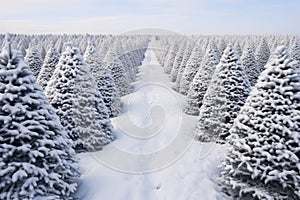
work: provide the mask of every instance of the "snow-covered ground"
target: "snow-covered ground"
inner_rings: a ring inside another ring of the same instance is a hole
[[[158,63],[152,50],[148,49],[145,54],[145,59],[138,75],[137,80],[133,85],[134,92],[122,98],[123,106],[123,114],[113,120],[114,130],[117,140],[106,146],[102,151],[93,153],[83,153],[79,155],[81,166],[83,171],[77,196],[83,200],[99,200],[103,199],[118,200],[126,199],[131,200],[162,200],[187,200],[210,200],[221,199],[215,182],[219,172],[218,166],[226,150],[225,146],[212,143],[202,144],[193,140],[193,131],[197,121],[197,117],[185,115],[182,110],[185,101],[185,97],[173,91],[171,82]]]

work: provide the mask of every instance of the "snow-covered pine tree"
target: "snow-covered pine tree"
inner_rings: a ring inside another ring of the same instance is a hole
[[[177,55],[175,54],[173,49],[177,50],[178,52],[178,45],[176,39],[174,38],[176,36],[170,37],[169,41],[170,41],[168,48],[164,49],[167,50],[167,53],[163,60],[163,65],[161,66],[165,69],[162,70],[166,73],[168,73],[169,69],[170,71],[171,72],[172,67],[170,70],[170,68],[168,68],[173,66],[175,56]]]
[[[2,51],[0,55],[0,156],[0,199],[34,199],[40,197],[44,199],[71,199],[77,188],[77,179],[79,178],[78,161],[76,157],[72,142],[67,136],[53,108],[49,103],[43,92],[41,87],[36,83],[36,79],[29,67],[24,61],[21,52],[11,50],[9,41],[6,46]]]
[[[134,53],[135,52],[131,51],[129,52],[124,53],[122,57],[124,57],[121,60],[124,65],[126,66],[128,78],[129,80],[129,82],[133,82],[135,80],[136,76],[136,71],[135,64],[133,64],[137,62],[137,58],[135,58]]]
[[[111,125],[108,116],[108,111],[104,104],[101,95],[97,89],[93,79],[89,72],[88,66],[84,62],[78,48],[72,47],[70,44],[66,45],[66,49],[61,56],[58,64],[45,90],[48,98],[50,102],[55,109],[57,114],[60,118],[62,124],[69,136],[74,141],[77,152],[85,149],[85,148],[91,151],[101,150],[103,146],[107,144],[113,140],[113,136],[111,134]]]
[[[162,59],[160,63],[161,65],[161,67],[165,68],[167,65],[168,61],[171,51],[172,47],[173,47],[172,43],[174,43],[174,41],[169,43],[168,44],[165,48],[164,46],[164,49],[160,49],[162,48],[159,46],[157,48],[164,52],[162,56]],[[165,71],[167,69],[164,69],[164,73]]]
[[[216,58],[217,56],[218,61],[220,61],[222,55],[218,49],[216,44],[215,41],[216,40],[211,39],[209,43],[209,45],[211,49],[215,49],[216,53]]]
[[[270,50],[267,42],[265,38],[262,38],[259,45],[256,50],[255,55],[256,62],[261,73],[264,69],[264,67],[268,61],[268,60],[270,56]]]
[[[162,65],[163,65],[163,61],[164,59],[167,55],[169,46],[170,46],[169,42],[164,38],[161,38],[161,35],[154,40],[151,41],[149,45],[150,48],[154,50],[157,57],[157,61]]]
[[[236,41],[233,48],[234,48],[235,51],[239,57],[241,57],[243,53],[242,49],[240,45],[239,41]]]
[[[37,77],[40,71],[43,64],[43,59],[42,61],[41,55],[37,48],[35,46],[31,46],[27,51],[25,58],[25,60],[36,77]]]
[[[193,115],[198,115],[199,113],[200,108],[202,105],[203,98],[205,94],[215,70],[216,66],[219,62],[217,55],[218,53],[215,45],[210,45],[201,63],[201,67],[200,67],[191,84],[187,97],[187,104],[184,111],[188,114]]]
[[[300,77],[296,62],[289,57],[286,46],[279,46],[276,50],[273,59],[262,73],[254,89],[250,94],[245,104],[237,118],[235,119],[233,127],[230,131],[231,135],[230,143],[231,147],[222,164],[222,173],[220,181],[222,185],[224,193],[232,199],[251,199],[258,200],[262,199],[281,200],[285,199],[292,200],[300,200],[300,167],[299,163],[300,157],[300,122],[299,118],[300,114]]]
[[[123,53],[119,56],[118,57],[121,62],[121,63],[125,70],[127,79],[128,79],[129,83],[132,81],[136,80],[135,79],[136,73],[135,75],[135,70],[132,70],[133,66],[133,64],[135,61],[133,58],[131,61],[131,54],[132,54],[134,53],[130,51],[128,52],[121,52]]]
[[[174,61],[176,57],[177,53],[178,52],[180,47],[179,43],[179,39],[178,38],[176,39],[175,37],[175,41],[171,48],[170,48],[166,59],[167,59],[165,63],[164,70],[165,73],[170,74],[173,67]]]
[[[182,60],[185,52],[186,46],[186,42],[187,44],[186,39],[181,45],[178,52],[177,53],[174,61],[172,71],[171,69],[170,80],[173,82],[175,82],[178,74],[179,69],[181,65]]]
[[[286,41],[282,38],[282,36],[275,36],[271,39],[269,39],[269,44],[267,40],[266,42],[270,45],[268,45],[269,49],[270,54],[271,52],[275,52],[276,48],[281,45],[286,45]],[[269,61],[270,61],[274,59],[272,59],[270,60],[270,56],[268,60]]]
[[[95,81],[93,77],[89,74],[88,67],[81,67],[85,69],[81,71],[85,73],[85,74],[78,73],[76,79],[76,86],[75,93],[77,94],[74,105],[74,118],[76,129],[81,139],[83,140],[85,148],[89,151],[97,151],[102,149],[102,147],[108,144],[115,139],[112,133],[112,127],[111,122],[109,118],[109,112],[108,108],[104,104],[102,95],[97,89]]]
[[[244,67],[250,83],[252,87],[253,86],[254,86],[261,71],[256,62],[253,50],[251,46],[252,46],[251,44],[247,44],[245,49],[241,57],[241,62]]]
[[[43,43],[41,43],[38,48],[38,49],[40,53],[42,61],[43,60],[45,59],[47,53],[45,47],[44,48]]]
[[[100,46],[99,52],[100,56],[101,59],[104,60],[106,55],[109,50],[109,46],[112,46],[111,40],[108,36],[107,38],[105,38],[102,42]]]
[[[225,50],[227,45],[226,44],[226,43],[223,38],[220,38],[218,45],[218,49],[221,55],[223,54],[224,50]]]
[[[300,43],[299,39],[295,39],[294,43],[292,44],[290,53],[292,58],[295,60],[298,60],[296,61],[300,62]]]
[[[24,45],[24,43],[22,39],[20,39],[17,45],[17,49],[19,49],[19,50],[22,54],[23,58],[26,54],[26,49]]]
[[[85,61],[89,67],[89,69],[91,73],[94,77],[97,85],[97,88],[101,94],[103,98],[103,100],[106,106],[109,110],[110,111],[109,113],[110,117],[115,117],[119,115],[121,111],[121,101],[115,84],[109,69],[107,69],[105,65],[101,60],[100,56],[97,52],[95,47],[91,44],[89,44],[85,52],[84,57]]]
[[[176,79],[175,84],[173,87],[173,88],[175,91],[179,91],[181,79],[182,79],[182,75],[184,72],[186,65],[186,64],[188,61],[192,53],[194,48],[194,44],[193,41],[188,41],[186,47],[183,58],[182,57],[182,61],[179,68]]]
[[[10,42],[10,39],[11,35],[7,33],[8,34],[3,35],[5,34],[0,34],[0,53],[1,51],[1,50],[7,48],[8,42],[9,40]]]
[[[291,56],[292,54],[292,50],[295,43],[296,42],[300,42],[299,39],[300,39],[299,36],[294,36],[290,37],[290,39],[289,44],[291,45],[287,46],[288,50],[290,53]]]
[[[267,64],[268,64],[273,60],[275,60],[273,59],[277,56],[274,55],[276,51],[275,51],[278,46],[287,46],[286,43],[286,41],[285,40],[281,40],[280,41],[280,37],[282,39],[282,36],[277,38],[276,36],[273,42],[272,49],[271,47],[270,53],[271,51]]]
[[[198,44],[194,49],[187,63],[181,79],[180,84],[179,92],[182,94],[186,95],[189,89],[191,83],[193,79],[200,67],[203,55],[201,47]]]
[[[129,81],[134,82],[136,80],[136,76],[139,71],[139,67],[142,63],[143,57],[144,59],[144,54],[146,50],[143,50],[146,48],[142,47],[140,48],[142,49],[135,49],[130,52],[127,52],[128,60],[129,60],[128,64],[130,77],[132,79]],[[136,47],[139,48],[141,47]]]
[[[3,45],[3,41],[5,36],[2,34],[0,34],[0,45],[2,50]],[[1,51],[1,50],[0,49],[0,51]]]
[[[55,45],[52,45],[47,52],[44,62],[37,79],[38,83],[45,89],[45,86],[46,88],[48,82],[53,74],[56,65],[58,64],[59,58],[60,57],[58,52],[54,46]]]
[[[209,86],[203,99],[203,103],[200,109],[199,119],[196,130],[197,139],[204,142],[216,141],[217,140],[222,142],[229,134],[229,130],[241,107],[244,103],[250,91],[251,87],[245,71],[231,45],[228,45],[223,54],[219,64],[216,67],[216,69]]]
[[[61,37],[63,37],[61,34],[60,37],[59,35],[57,39],[56,37],[55,49],[56,48],[60,54],[62,53],[63,49],[64,41],[63,43],[63,38]]]
[[[117,54],[113,48],[108,51],[104,60],[104,62],[110,70],[115,83],[118,91],[118,93],[121,97],[122,96],[129,94],[131,91],[130,81],[129,81],[125,67]]]

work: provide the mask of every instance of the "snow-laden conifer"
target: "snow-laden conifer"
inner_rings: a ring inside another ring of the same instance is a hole
[[[37,80],[40,85],[45,89],[46,86],[51,77],[52,76],[56,66],[58,64],[59,58],[60,57],[58,52],[53,45],[48,50],[43,64],[38,76]]]
[[[89,67],[89,69],[91,73],[94,77],[97,85],[97,88],[101,94],[103,98],[103,100],[106,106],[109,110],[109,114],[111,117],[115,117],[119,115],[121,111],[121,102],[120,97],[110,71],[105,65],[102,61],[95,47],[91,44],[89,44],[85,52],[84,57],[86,63]]]
[[[35,46],[31,46],[27,51],[26,53],[25,60],[36,77],[37,77],[40,71],[43,64],[43,61],[40,53],[36,47]]]
[[[101,94],[100,94],[92,77],[89,72],[88,66],[84,62],[78,48],[73,47],[70,45],[66,45],[66,49],[62,54],[54,72],[46,88],[46,94],[60,119],[63,126],[67,132],[69,137],[74,141],[77,151],[81,151],[87,149],[90,151],[100,150],[105,145],[112,141],[113,137],[110,130],[112,129],[108,115],[108,110],[104,104]]]
[[[201,65],[190,86],[187,97],[187,104],[185,109],[185,113],[193,115],[198,115],[199,113],[200,108],[202,105],[203,98],[206,92],[211,80],[212,76],[219,61],[217,55],[217,50],[213,44],[212,46],[210,46],[205,55],[201,63]]]
[[[187,63],[181,79],[179,91],[180,93],[186,95],[189,89],[191,83],[193,79],[200,67],[203,55],[202,49],[198,44],[194,49]]]
[[[258,81],[234,123],[233,127],[230,131],[231,135],[230,143],[231,147],[222,165],[222,171],[221,182],[224,193],[232,199],[251,199],[258,200],[262,199],[275,200],[296,200],[300,199],[300,176],[299,172],[300,148],[300,78],[297,63],[290,58],[286,46],[279,46],[275,51],[273,59],[259,77]]]
[[[240,62],[231,45],[229,45],[225,50],[219,63],[216,67],[216,69],[209,86],[204,97],[202,105],[200,109],[199,119],[196,130],[198,140],[206,142],[219,140],[220,141],[224,141],[229,134],[229,130],[232,126],[233,122],[244,103],[250,91],[251,87],[244,69]]]
[[[77,188],[77,180],[79,177],[78,164],[72,142],[68,137],[60,123],[57,115],[45,96],[41,87],[37,84],[36,79],[29,67],[24,61],[21,52],[11,50],[9,41],[0,54],[0,160],[0,199],[21,199],[28,200],[38,198],[49,199],[73,199],[72,197]]]

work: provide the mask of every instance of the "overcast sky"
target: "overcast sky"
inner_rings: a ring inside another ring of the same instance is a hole
[[[0,6],[0,32],[36,33],[120,33],[141,28],[158,28],[167,29],[182,33],[211,34],[246,34],[250,33],[263,34],[273,33],[288,34],[300,34],[300,0],[4,0]]]

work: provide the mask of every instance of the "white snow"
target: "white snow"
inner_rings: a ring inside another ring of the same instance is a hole
[[[145,54],[145,58],[136,82],[133,85],[136,91],[122,98],[123,110],[121,115],[113,119],[114,132],[117,138],[115,141],[104,147],[102,151],[91,153],[85,153],[79,154],[81,166],[83,172],[77,194],[78,199],[89,200],[109,199],[114,200],[126,199],[135,200],[159,199],[194,200],[209,200],[222,199],[217,188],[216,179],[219,175],[219,166],[226,150],[224,145],[209,143],[202,144],[194,140],[193,134],[198,117],[186,115],[182,112],[185,102],[185,97],[171,90],[172,84],[158,63],[152,50],[148,49]]]

